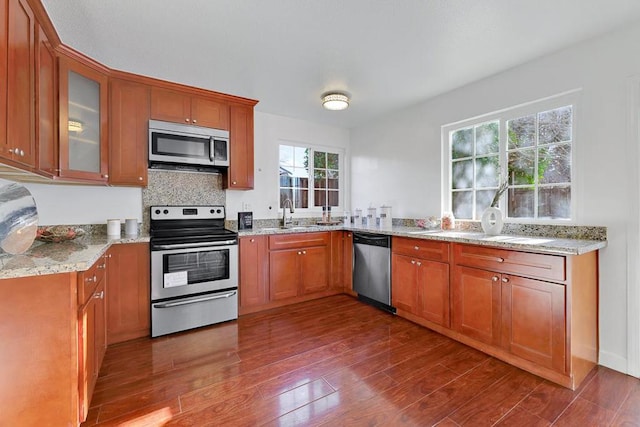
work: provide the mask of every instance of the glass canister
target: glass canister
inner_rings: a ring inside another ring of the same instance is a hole
[[[362,227],[362,210],[360,209],[355,209],[353,217],[355,227]]]
[[[455,218],[452,212],[446,211],[448,212],[444,212],[441,221],[441,229],[444,230],[454,230],[455,228]]]
[[[392,221],[391,208],[392,207],[384,205],[380,207],[380,228],[388,229],[392,228]]]
[[[370,228],[376,227],[376,223],[377,217],[376,209],[375,207],[371,207],[367,209],[367,215],[366,219],[367,221],[366,225],[369,229]]]

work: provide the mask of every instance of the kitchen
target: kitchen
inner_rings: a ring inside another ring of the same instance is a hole
[[[638,212],[637,171],[638,157],[634,122],[637,117],[639,61],[631,55],[640,33],[638,25],[629,25],[597,38],[586,41],[466,85],[385,115],[371,122],[349,128],[305,120],[258,110],[269,99],[261,98],[254,115],[255,155],[255,188],[248,192],[219,190],[224,195],[228,218],[234,218],[239,211],[252,210],[255,218],[276,219],[278,194],[277,179],[278,146],[281,141],[309,141],[342,149],[349,156],[346,206],[352,209],[387,204],[393,206],[393,216],[399,218],[420,218],[441,213],[441,126],[582,87],[576,164],[577,224],[607,227],[607,248],[600,252],[599,274],[600,280],[600,365],[637,376],[640,369],[640,332],[637,259],[640,252],[638,245]],[[66,224],[103,224],[107,218],[136,218],[142,221],[144,189],[120,187],[75,187],[27,184],[38,203],[39,214],[43,225]],[[357,104],[355,96],[350,109],[354,110]],[[234,94],[245,94],[240,90],[230,91]],[[81,209],[84,204],[92,209]]]

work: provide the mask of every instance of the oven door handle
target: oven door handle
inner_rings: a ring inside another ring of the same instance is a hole
[[[181,249],[201,247],[220,246],[226,246],[238,244],[236,240],[226,240],[224,241],[207,242],[193,243],[175,244],[167,245],[153,245],[153,249],[167,250],[176,249]]]
[[[154,308],[170,308],[185,305],[203,302],[219,299],[226,298],[233,296],[238,292],[233,291],[223,294],[219,294],[211,296],[205,296],[200,298],[178,301],[156,304],[153,305]]]

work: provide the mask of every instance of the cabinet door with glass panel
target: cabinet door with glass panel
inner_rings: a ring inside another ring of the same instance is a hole
[[[60,128],[60,177],[88,181],[107,182],[108,176],[108,134],[107,110],[108,106],[108,77],[100,71],[63,55],[59,60],[59,93],[60,109],[59,114]]]

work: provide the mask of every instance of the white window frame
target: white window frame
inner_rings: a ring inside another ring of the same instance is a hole
[[[581,93],[580,88],[545,98],[464,120],[444,125],[441,128],[442,160],[442,171],[441,204],[443,212],[452,211],[452,203],[451,186],[452,178],[451,137],[452,132],[464,128],[495,120],[499,120],[499,138],[500,144],[499,153],[500,165],[505,171],[507,166],[507,136],[506,123],[511,120],[534,114],[567,106],[572,106],[571,174],[571,191],[570,218],[566,219],[532,218],[516,218],[507,216],[507,210],[506,191],[500,199],[500,208],[507,223],[562,224],[566,225],[578,223],[579,219],[577,209],[579,196],[578,181],[578,173],[576,165],[577,154],[580,150],[578,127],[579,108]],[[480,221],[469,219],[460,219],[464,221]]]
[[[279,140],[277,145],[278,153],[278,171],[280,164],[280,159],[279,154],[281,145],[291,146],[301,148],[307,148],[312,150],[311,161],[313,163],[313,152],[318,151],[331,153],[339,155],[339,206],[332,206],[332,215],[341,215],[345,211],[346,173],[346,154],[345,149],[337,147],[327,146],[287,140]],[[315,193],[313,167],[311,163],[309,174],[309,208],[295,208],[294,216],[298,217],[306,215],[322,215],[322,206],[314,206],[315,198]],[[279,176],[277,176],[277,198],[275,206],[281,209],[280,204],[280,185]]]

